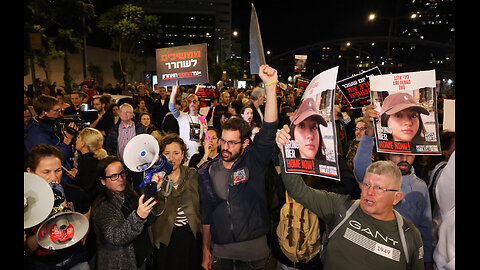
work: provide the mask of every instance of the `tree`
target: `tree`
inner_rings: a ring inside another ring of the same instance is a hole
[[[128,78],[128,75],[132,68],[132,61],[131,56],[140,53],[138,49],[141,45],[144,42],[150,37],[159,38],[161,34],[160,26],[157,17],[153,15],[147,15],[144,9],[141,7],[130,4],[124,4],[115,6],[100,16],[98,27],[104,32],[112,38],[112,47],[118,50],[118,59],[121,72]]]
[[[209,74],[211,74],[211,76],[214,82],[216,82],[221,79],[223,71],[226,71],[227,78],[234,80],[242,78],[243,72],[241,64],[239,61],[231,59],[227,59],[227,60],[221,62],[220,64],[216,65],[215,66],[214,61],[209,61]]]
[[[39,65],[46,70],[48,63],[50,57],[64,57],[64,63],[65,73],[64,77],[65,85],[65,90],[70,91],[71,76],[69,75],[68,52],[72,53],[82,49],[82,38],[89,30],[87,20],[91,19],[95,17],[93,5],[87,0],[51,0],[47,1],[41,0],[24,0],[24,33],[41,33],[42,42],[42,50],[35,52],[35,56]],[[24,55],[29,55],[28,43],[24,41]]]

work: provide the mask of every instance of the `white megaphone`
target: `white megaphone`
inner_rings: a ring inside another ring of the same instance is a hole
[[[42,222],[48,217],[52,210],[54,203],[54,196],[51,188],[47,182],[41,177],[31,173],[24,173],[24,229],[32,227]]]
[[[78,242],[85,236],[88,231],[89,225],[89,221],[83,214],[71,211],[63,211],[55,214],[49,218],[41,225],[36,234],[36,237],[39,245],[46,249],[53,250],[60,250],[72,246]]]
[[[152,173],[164,173],[164,175],[170,174],[173,169],[173,165],[168,161],[164,155],[160,153],[159,145],[155,137],[148,134],[140,134],[131,139],[127,144],[124,150],[123,155],[125,165],[132,171],[137,172],[144,172],[144,181],[138,186],[142,187],[151,181]]]

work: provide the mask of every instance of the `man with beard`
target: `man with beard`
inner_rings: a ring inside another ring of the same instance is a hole
[[[265,85],[267,99],[265,108],[264,121],[261,129],[257,135],[253,144],[249,146],[251,130],[250,125],[242,118],[233,118],[224,123],[222,127],[222,132],[219,142],[221,146],[221,154],[211,161],[204,163],[198,170],[201,189],[203,240],[203,255],[202,266],[206,269],[264,269],[268,261],[270,251],[268,247],[266,235],[269,230],[269,219],[265,186],[265,171],[273,153],[276,131],[278,123],[277,118],[276,84],[278,80],[277,71],[266,64],[259,67],[259,75]]]
[[[424,255],[425,269],[433,269],[433,256],[432,221],[430,200],[427,186],[424,181],[416,176],[412,164],[415,158],[415,155],[384,153],[385,159],[394,162],[398,167],[402,174],[402,181],[401,190],[404,194],[404,198],[397,204],[394,207],[400,214],[410,220],[420,231],[424,247]],[[362,183],[364,178],[367,167],[371,164],[371,157],[374,146],[374,138],[373,118],[379,118],[380,116],[376,110],[374,105],[369,105],[363,108],[364,121],[368,125],[363,137],[359,144],[354,161],[354,172],[359,183]]]

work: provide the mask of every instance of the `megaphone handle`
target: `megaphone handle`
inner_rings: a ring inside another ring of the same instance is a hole
[[[164,197],[168,197],[170,194],[172,190],[173,186],[173,182],[172,180],[168,178],[168,175],[167,178],[167,182],[166,184],[165,191],[163,191],[163,193]]]
[[[140,183],[139,187],[141,188],[147,183],[151,182],[153,173],[152,170],[148,170],[144,171],[144,178],[142,182],[143,183]]]

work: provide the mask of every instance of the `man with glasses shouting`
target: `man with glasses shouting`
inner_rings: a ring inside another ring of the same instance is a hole
[[[289,195],[324,221],[327,226],[327,231],[322,237],[322,246],[321,257],[324,269],[387,269],[424,269],[423,252],[423,245],[420,233],[414,225],[392,208],[403,199],[404,193],[399,190],[402,184],[402,175],[400,170],[392,161],[378,161],[370,165],[366,170],[365,176],[361,185],[361,196],[359,200],[352,201],[349,195],[343,195],[314,189],[307,186],[298,174],[286,173],[281,155],[280,157],[281,177]],[[280,149],[290,141],[289,127],[285,125],[276,138],[277,145]]]
[[[266,235],[269,230],[269,219],[266,196],[265,183],[265,170],[274,150],[274,141],[278,123],[277,118],[276,84],[278,80],[277,71],[265,64],[259,67],[259,75],[265,85],[267,99],[265,109],[264,122],[261,129],[256,136],[253,145],[249,146],[251,130],[250,125],[242,118],[232,118],[223,123],[220,141],[221,154],[214,159],[203,164],[198,170],[201,189],[203,241],[203,254],[202,267],[206,269],[265,269],[270,253],[267,243]]]

